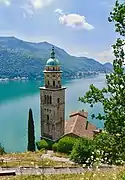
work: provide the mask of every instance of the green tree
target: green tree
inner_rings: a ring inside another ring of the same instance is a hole
[[[1,144],[0,142],[0,155],[3,155],[5,152],[4,148]]]
[[[116,143],[116,142],[113,135],[110,134],[105,132],[100,133],[99,135],[95,136],[94,140],[95,148],[99,150],[101,153],[101,157],[102,163],[106,163],[111,164],[115,163],[116,160],[119,159],[119,155],[117,158],[117,151],[115,151]]]
[[[110,17],[108,18],[109,22],[115,22],[116,32],[120,33],[120,35],[125,36],[125,1],[124,3],[120,3],[118,2],[120,1],[116,0],[115,6],[112,13],[111,11],[110,13]]]
[[[89,103],[91,108],[92,107],[97,103],[101,103],[103,107],[104,113],[105,114],[98,113],[98,115],[92,114],[92,118],[101,119],[99,120],[104,120],[105,130],[111,134],[113,134],[118,135],[118,139],[125,136],[125,72],[123,67],[124,65],[125,53],[124,55],[125,39],[125,3],[119,3],[118,0],[117,0],[115,6],[113,10],[114,11],[110,13],[109,21],[111,22],[115,22],[116,32],[120,33],[119,34],[119,37],[117,40],[115,45],[112,45],[114,52],[113,68],[113,72],[109,74],[106,75],[106,80],[107,86],[100,90],[100,89],[96,88],[93,84],[91,85],[89,90],[85,95],[84,97],[80,97],[79,100],[80,101],[84,103]],[[121,34],[122,37],[120,37]]]
[[[35,136],[34,127],[34,123],[33,118],[32,109],[29,109],[29,113],[28,126],[28,145],[27,150],[30,151],[35,151]]]
[[[84,138],[79,138],[75,143],[72,150],[70,155],[70,159],[77,163],[82,164],[89,164],[90,162],[88,160],[94,151],[95,150],[94,141],[90,139]]]

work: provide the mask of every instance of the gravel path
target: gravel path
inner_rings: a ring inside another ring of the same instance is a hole
[[[46,158],[50,159],[54,161],[62,162],[66,162],[70,164],[74,164],[74,162],[72,162],[69,158],[59,157],[53,155],[53,151],[49,151],[48,149],[47,153],[42,155],[41,158],[44,158],[42,159]]]

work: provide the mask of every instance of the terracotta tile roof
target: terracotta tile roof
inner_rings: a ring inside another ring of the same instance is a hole
[[[75,112],[70,115],[70,117],[76,116],[77,115],[82,116],[86,118],[88,117],[88,112],[80,111],[76,112]]]
[[[81,137],[93,137],[94,133],[93,131],[96,130],[96,126],[95,126],[92,124],[88,122],[88,126],[86,131],[86,125],[88,113],[86,112],[81,111],[79,112],[73,113],[70,115],[70,119],[65,122],[65,134],[71,134],[71,133]]]

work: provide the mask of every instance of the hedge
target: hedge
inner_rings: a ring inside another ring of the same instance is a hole
[[[52,146],[52,150],[56,152],[58,147],[58,143],[54,143]]]
[[[43,138],[43,139],[37,142],[36,143],[38,151],[39,150],[43,149],[43,148],[48,150],[52,150],[52,145],[55,143],[51,140],[47,139]]]
[[[44,140],[44,139],[38,142],[36,142],[37,149],[39,150],[44,149],[48,149],[49,147],[48,143]]]
[[[76,138],[72,137],[69,137],[68,136],[61,138],[58,142],[57,151],[60,152],[70,154],[74,145],[76,141]]]

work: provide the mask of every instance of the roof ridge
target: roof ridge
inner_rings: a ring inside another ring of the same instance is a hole
[[[73,130],[75,126],[79,115],[77,115],[75,121],[75,122],[72,128],[71,132],[73,132]]]
[[[85,118],[89,117],[87,116],[87,112],[77,111],[78,112],[74,112],[68,117],[73,117],[78,115],[84,117]]]

